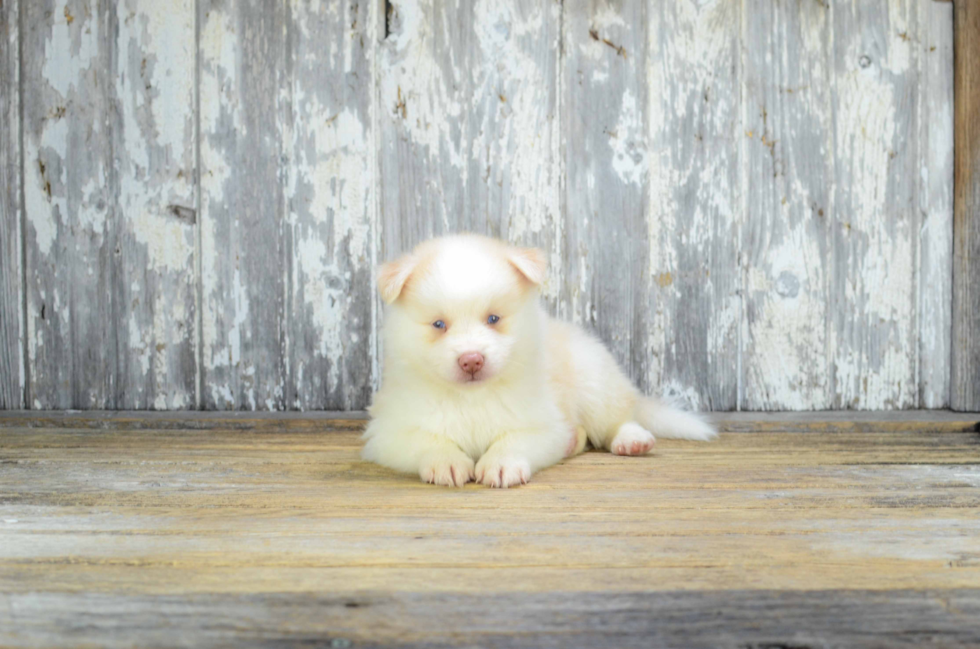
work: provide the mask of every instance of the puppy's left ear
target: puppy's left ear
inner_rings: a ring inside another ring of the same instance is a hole
[[[535,285],[540,285],[543,281],[545,277],[547,268],[547,261],[544,253],[540,249],[534,248],[523,248],[511,247],[508,252],[508,259],[513,266],[530,282]]]
[[[384,264],[380,267],[378,277],[378,286],[383,300],[389,304],[394,302],[400,296],[406,283],[417,265],[417,259],[410,254]]]

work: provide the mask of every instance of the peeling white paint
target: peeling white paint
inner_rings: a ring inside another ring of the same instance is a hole
[[[286,194],[287,220],[294,248],[288,289],[293,300],[287,331],[289,345],[287,375],[296,392],[290,407],[302,408],[321,403],[325,394],[330,400],[345,399],[361,387],[344,374],[365,372],[362,381],[370,381],[371,363],[355,333],[364,327],[355,314],[362,315],[363,293],[374,288],[363,286],[361,272],[368,270],[373,256],[377,217],[377,152],[375,148],[374,101],[363,102],[363,92],[370,86],[363,67],[373,68],[373,52],[365,62],[360,45],[363,37],[353,26],[366,20],[355,5],[333,3],[325,20],[310,7],[293,7],[296,21],[310,24],[293,43],[298,61],[287,93],[292,111],[292,130],[284,136],[290,165]],[[322,80],[327,75],[348,78],[346,104],[333,87],[323,87]],[[325,29],[335,30],[340,25],[344,31],[343,39],[331,39],[331,50],[324,56],[319,45]]]
[[[914,256],[913,245],[908,225],[894,209],[902,209],[894,199],[890,182],[892,160],[900,146],[895,120],[899,103],[891,77],[881,73],[876,62],[861,68],[862,44],[856,40],[848,44],[846,61],[852,62],[853,70],[837,77],[836,130],[837,158],[846,161],[845,172],[849,182],[838,216],[844,231],[845,249],[838,253],[848,253],[847,265],[840,269],[848,274],[843,295],[849,330],[832,332],[833,347],[836,351],[837,389],[841,405],[864,409],[907,407],[915,404],[916,386],[913,355],[908,348],[912,341]],[[910,179],[897,182],[904,186]]]
[[[406,134],[413,142],[427,149],[430,156],[438,156],[441,162],[455,168],[466,176],[463,151],[459,144],[442,138],[442,134],[449,131],[451,123],[462,116],[465,109],[448,85],[435,60],[428,50],[433,36],[432,6],[424,0],[405,0],[397,6],[401,29],[386,40],[391,43],[385,47],[384,65],[398,74],[382,74],[380,90],[382,109],[395,119],[400,119]]]
[[[166,283],[151,316],[136,307],[122,316],[134,373],[153,373],[155,384],[140,397],[156,408],[187,407],[194,398],[171,385],[173,347],[192,339],[200,317],[203,371],[230,369],[241,385],[204,385],[215,405],[274,408],[284,387],[255,385],[272,377],[253,362],[251,321],[266,305],[250,297],[247,265],[228,273],[236,249],[222,238],[241,226],[227,210],[244,171],[231,161],[225,134],[281,145],[287,223],[271,236],[290,237],[293,256],[278,273],[297,313],[282,316],[286,375],[294,385],[324,391],[347,380],[349,352],[370,337],[378,350],[376,311],[354,313],[353,277],[377,261],[382,223],[378,194],[388,190],[387,219],[431,199],[422,216],[433,229],[453,229],[466,218],[506,234],[512,241],[545,246],[551,268],[542,293],[560,312],[583,324],[605,326],[623,315],[604,313],[590,299],[603,273],[591,244],[565,251],[568,230],[561,197],[601,196],[605,178],[646,199],[649,266],[628,279],[651,288],[649,329],[632,347],[648,353],[646,382],[697,406],[717,405],[706,393],[730,376],[684,373],[684,364],[722,364],[730,356],[735,332],[742,336],[738,378],[748,377],[740,405],[802,409],[830,405],[873,408],[919,405],[944,406],[948,396],[948,282],[950,249],[952,106],[943,86],[950,71],[927,46],[949,47],[951,16],[930,23],[928,17],[949,7],[890,0],[880,22],[849,32],[847,4],[807,9],[805,24],[782,20],[793,7],[775,8],[773,47],[749,61],[730,38],[752,18],[753,3],[685,2],[650,10],[647,25],[631,25],[628,6],[476,1],[467,11],[430,0],[396,1],[396,32],[382,42],[373,31],[353,32],[351,6],[336,2],[292,5],[294,58],[268,61],[295,65],[276,89],[283,123],[246,134],[241,79],[249,41],[228,6],[200,12],[202,210],[199,217],[202,303],[193,314],[182,297],[195,293],[195,224],[169,207],[194,208],[194,2],[125,1],[118,8],[118,74],[105,76],[99,54],[100,22],[91,12],[65,17],[63,1],[52,9],[50,34],[39,47],[40,94],[53,112],[24,140],[27,237],[42,262],[67,250],[77,257],[79,283],[100,281],[93,250],[71,228],[101,237],[110,214],[122,218],[127,257],[143,264],[125,284],[135,300],[149,299],[148,281]],[[608,156],[610,175],[586,174],[579,194],[563,186],[568,124],[584,116],[565,114],[570,91],[562,83],[583,83],[585,92],[613,92],[592,156]],[[98,112],[103,90],[85,94],[108,78],[121,132],[112,145],[118,168],[79,164],[67,149],[82,121],[96,140],[106,140],[105,120],[58,118],[59,105]],[[804,66],[809,83],[781,89],[761,127],[744,85],[746,61],[764,64],[763,85],[794,69],[792,46],[815,55]],[[28,317],[28,363],[44,358],[47,330],[68,331],[73,317],[57,286],[36,293],[57,326]],[[784,149],[813,131],[826,132],[811,164],[827,159],[828,179],[820,177]],[[423,163],[396,194],[378,177],[379,159]],[[895,197],[897,169],[913,168],[918,211],[910,217]],[[677,342],[679,321],[694,308],[706,328],[694,351]],[[785,189],[785,202],[759,215],[747,182]],[[560,48],[591,65],[590,74],[564,76],[547,49]],[[643,27],[650,55],[641,61],[635,47],[615,50],[620,34]],[[623,220],[592,207],[575,232],[593,232]],[[754,166],[733,175],[731,169],[768,156],[776,172],[772,180]],[[744,235],[764,217],[772,220],[750,251]],[[821,217],[836,246],[828,252],[812,226]],[[741,294],[730,292],[718,264],[738,275]],[[367,37],[371,73],[361,74],[361,36]],[[579,10],[590,11],[584,32],[568,27]],[[905,111],[914,104],[921,118],[910,130]],[[107,186],[118,180],[119,203],[112,206]],[[291,395],[291,408],[313,402],[305,394]],[[403,218],[406,242],[420,225]],[[455,15],[473,16],[471,25],[450,20]],[[378,377],[377,353],[368,363]],[[839,276],[841,293],[828,294]]]
[[[54,33],[45,42],[43,65],[41,71],[43,79],[61,97],[67,99],[72,90],[78,86],[79,72],[92,67],[98,54],[99,41],[102,35],[98,22],[93,15],[90,8],[86,6],[76,16],[74,3],[55,2],[51,12],[53,19],[51,28]]]
[[[346,301],[343,290],[329,288],[328,279],[338,275],[338,268],[327,263],[328,254],[323,242],[309,236],[298,244],[294,261],[295,273],[297,277],[302,278],[302,293],[307,307],[312,313],[312,325],[318,327],[319,347],[313,351],[331,361],[328,378],[328,385],[335,385],[338,381],[344,347],[341,335],[344,325],[343,310],[339,307]]]
[[[917,320],[920,408],[941,408],[949,406],[952,294],[951,277],[946,260],[952,259],[953,167],[953,85],[952,81],[953,49],[949,36],[952,31],[953,7],[948,3],[918,3],[920,29],[919,72],[923,85],[919,97],[919,114],[927,117],[920,124],[920,175],[919,206],[921,217],[918,235],[918,258],[916,262],[918,286]]]
[[[141,326],[136,317],[135,313],[131,313],[129,319],[128,327],[129,341],[129,349],[130,353],[138,362],[144,375],[149,372],[150,356],[147,343],[143,339],[143,332]]]
[[[39,157],[39,146],[30,139],[25,142],[25,160],[32,160],[34,164],[25,164],[26,176],[24,180],[25,186],[25,205],[28,224],[33,231],[35,241],[39,252],[45,256],[50,254],[58,233],[58,225],[55,214],[65,215],[67,211],[67,202],[61,197],[47,197],[44,190],[46,179],[42,177],[38,163]]]
[[[550,138],[558,136],[551,127],[556,115],[549,113],[552,80],[536,59],[528,54],[523,40],[533,41],[542,29],[545,20],[555,20],[554,7],[536,6],[528,17],[517,16],[511,7],[503,3],[484,0],[474,6],[474,26],[481,56],[487,69],[482,84],[475,93],[471,111],[478,109],[481,99],[489,95],[490,105],[498,107],[497,111],[483,111],[481,134],[496,130],[496,142],[481,138],[472,144],[471,158],[478,162],[489,157],[499,160],[496,168],[499,175],[509,174],[510,198],[507,206],[508,236],[515,244],[543,234],[560,218],[558,178]],[[556,297],[556,291],[546,295]]]
[[[618,122],[615,127],[614,134],[610,135],[609,142],[613,151],[612,168],[623,182],[641,186],[647,182],[648,177],[645,124],[643,120],[643,115],[631,90],[627,88],[623,93]]]
[[[202,182],[199,224],[201,241],[200,252],[203,261],[200,280],[202,285],[203,303],[199,306],[202,313],[201,351],[202,357],[199,361],[207,373],[233,364],[235,332],[218,332],[218,322],[223,321],[224,303],[218,268],[219,254],[219,243],[216,231],[217,223],[210,215],[221,209],[227,199],[223,192],[234,173],[221,150],[214,147],[212,136],[221,130],[223,116],[229,118],[236,129],[242,128],[237,111],[237,61],[235,45],[235,29],[230,12],[210,11],[201,26],[200,42],[201,76],[200,128],[202,136],[199,144]],[[228,385],[212,382],[208,385],[212,401],[220,407],[232,407],[236,402]],[[242,302],[243,296],[235,294],[236,302]]]

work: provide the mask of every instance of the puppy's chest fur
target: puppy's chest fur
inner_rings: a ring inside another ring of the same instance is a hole
[[[564,429],[568,427],[556,402],[552,388],[544,372],[521,377],[521,381],[472,387],[464,390],[452,390],[421,382],[395,387],[377,401],[372,414],[387,406],[389,399],[410,406],[402,413],[405,421],[410,421],[421,430],[450,439],[472,458],[477,459],[502,435],[545,429]]]

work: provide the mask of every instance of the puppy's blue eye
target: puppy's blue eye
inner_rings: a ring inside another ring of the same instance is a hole
[[[495,315],[490,314],[487,319],[487,323],[491,325],[495,324],[500,320],[500,316]]]
[[[431,324],[436,328],[441,330],[446,328],[446,326],[445,322],[441,320],[436,321]]]

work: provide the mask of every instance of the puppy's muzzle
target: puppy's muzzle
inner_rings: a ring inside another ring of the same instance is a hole
[[[483,355],[477,352],[469,352],[459,356],[458,363],[461,369],[465,372],[474,375],[483,368],[485,360]]]

